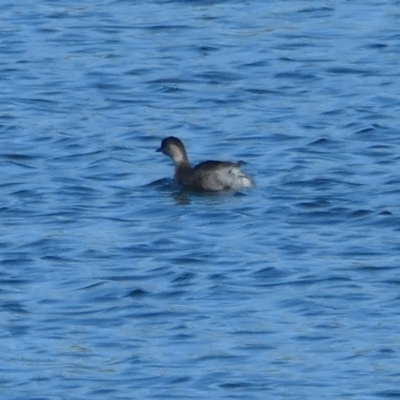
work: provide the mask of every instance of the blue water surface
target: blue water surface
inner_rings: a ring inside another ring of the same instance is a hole
[[[0,324],[0,399],[243,399],[400,399],[400,1],[277,1],[161,1],[3,0],[0,15]],[[171,135],[182,138],[194,163],[209,159],[240,161],[258,184],[253,190],[218,195],[184,193],[172,182],[173,166],[169,159],[155,151],[164,137]]]

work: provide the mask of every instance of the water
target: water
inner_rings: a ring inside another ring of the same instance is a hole
[[[269,1],[125,1],[79,2],[74,0],[2,2],[0,42],[0,170],[1,178],[0,275],[1,321],[0,391],[2,399],[334,399],[400,399],[400,319],[399,230],[400,88],[399,1]],[[172,167],[170,160],[155,152],[163,137],[173,134],[182,138],[194,163],[210,158],[245,161],[244,169],[255,177],[257,187],[247,192],[217,196],[182,193],[171,183]]]

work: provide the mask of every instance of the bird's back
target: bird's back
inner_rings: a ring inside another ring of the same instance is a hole
[[[238,164],[230,162],[214,161],[205,161],[193,168],[193,186],[201,190],[212,191],[225,191],[241,189],[253,186],[253,182],[251,178],[244,173],[240,168]]]

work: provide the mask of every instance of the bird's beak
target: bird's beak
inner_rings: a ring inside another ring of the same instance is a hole
[[[161,147],[157,149],[156,152],[162,152],[162,151]]]

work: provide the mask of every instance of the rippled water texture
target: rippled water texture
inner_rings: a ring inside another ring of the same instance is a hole
[[[0,252],[0,351],[0,399],[373,399],[400,398],[400,173],[400,1],[145,1],[3,0],[0,15]],[[211,159],[244,161],[244,169],[255,177],[257,188],[240,193],[220,195],[198,195],[182,192],[172,183],[172,161],[156,152],[162,138],[171,135],[181,137],[193,162]]]

